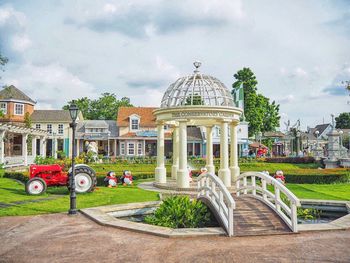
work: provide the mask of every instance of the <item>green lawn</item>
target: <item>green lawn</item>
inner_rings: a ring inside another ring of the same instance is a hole
[[[31,196],[27,195],[22,184],[7,178],[0,178],[0,216],[19,215],[27,215],[62,212],[67,211],[69,207],[69,195],[66,187],[49,187],[47,193],[39,196]],[[137,181],[133,187],[127,186],[120,186],[117,188],[98,187],[93,193],[77,194],[77,204],[78,208],[83,208],[106,205],[126,203],[149,201],[159,200],[157,192],[146,191],[137,187],[138,182]],[[52,200],[41,200],[47,198],[52,198]],[[4,205],[11,205],[4,208]],[[15,204],[17,203],[14,202],[24,202]],[[30,201],[36,201],[36,203]]]
[[[291,190],[298,198],[305,199],[310,199],[333,200],[350,200],[350,183],[346,184],[286,184],[287,188]]]
[[[0,178],[0,216],[27,215],[62,212],[68,211],[69,205],[69,197],[68,190],[64,187],[49,187],[47,193],[39,196],[30,196],[26,194],[23,185],[10,179],[4,178]],[[83,208],[106,205],[158,200],[158,193],[142,190],[137,187],[138,183],[146,180],[140,180],[135,182],[135,187],[126,187],[120,186],[116,188],[99,187],[92,193],[81,194],[77,195],[77,202],[78,208]],[[326,185],[318,184],[287,184],[286,186],[301,199],[345,200],[350,200],[350,184],[330,184]],[[16,202],[24,202],[22,203],[14,203]],[[32,202],[36,200],[38,202]]]

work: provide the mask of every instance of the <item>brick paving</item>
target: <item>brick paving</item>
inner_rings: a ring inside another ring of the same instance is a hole
[[[71,217],[61,213],[47,215],[15,217],[0,217],[0,262],[33,262],[37,263],[44,262],[350,262],[350,230],[310,232],[293,235],[282,235],[250,237],[209,237],[172,239],[137,233],[98,225],[81,215]]]

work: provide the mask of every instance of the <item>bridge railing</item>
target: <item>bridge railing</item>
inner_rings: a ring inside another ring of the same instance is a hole
[[[229,236],[233,236],[233,209],[235,209],[235,203],[233,198],[227,188],[223,183],[220,178],[214,175],[207,173],[199,176],[197,186],[198,193],[197,197],[198,199],[202,198],[207,200],[213,207],[217,213],[220,218],[223,225],[228,235]]]
[[[236,195],[239,196],[242,194],[248,194],[260,200],[266,204],[276,212],[280,216],[293,232],[297,232],[297,207],[300,206],[300,200],[288,189],[280,182],[271,176],[261,172],[246,172],[238,176],[236,183]],[[269,191],[268,185],[273,185],[273,191]],[[283,194],[281,197],[281,193]]]

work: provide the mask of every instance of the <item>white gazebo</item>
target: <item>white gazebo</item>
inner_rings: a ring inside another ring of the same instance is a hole
[[[202,126],[206,128],[207,141],[206,152],[206,167],[209,173],[215,174],[215,167],[213,161],[213,146],[212,137],[213,127],[217,124],[220,128],[220,167],[218,174],[226,186],[230,187],[240,173],[238,165],[237,136],[237,127],[242,113],[242,109],[235,107],[232,95],[222,82],[216,78],[211,76],[202,74],[199,70],[201,62],[194,62],[195,69],[193,74],[179,79],[169,86],[163,97],[160,109],[153,111],[156,117],[158,134],[157,139],[157,166],[155,170],[155,179],[158,184],[167,184],[164,151],[164,125],[171,125],[174,127],[173,136],[173,162],[171,174],[172,179],[175,179],[178,188],[190,188],[187,160],[187,126]],[[231,153],[229,155],[229,144]]]

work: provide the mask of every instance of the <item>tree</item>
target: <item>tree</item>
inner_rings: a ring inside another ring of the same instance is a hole
[[[4,66],[8,61],[8,58],[7,58],[2,55],[1,54],[0,52],[0,68],[3,72],[4,70],[3,68]]]
[[[350,113],[348,112],[343,112],[345,113],[341,113],[338,117],[335,118],[336,123],[336,127],[334,128],[341,129],[350,129]]]
[[[274,100],[271,104],[269,98],[257,93],[257,86],[258,82],[256,79],[256,77],[250,68],[243,68],[233,75],[236,80],[232,85],[232,94],[236,94],[238,89],[243,88],[244,102],[244,115],[245,119],[249,122],[249,136],[253,136],[259,132],[275,131],[276,127],[279,127],[279,122],[280,118],[279,113],[279,106]]]
[[[92,119],[111,120],[115,120],[117,115],[118,109],[123,106],[129,107],[133,106],[130,103],[130,98],[124,97],[120,100],[118,100],[115,94],[111,93],[103,93],[100,98],[95,100],[91,100],[86,97],[81,98],[74,101],[69,101],[68,104],[63,107],[63,109],[68,110],[70,105],[74,102],[82,113],[85,119],[92,120]]]
[[[191,96],[186,98],[185,106],[186,105],[204,105],[204,102],[201,95],[198,95],[196,92],[195,94],[191,94]]]

